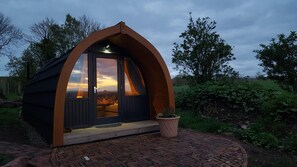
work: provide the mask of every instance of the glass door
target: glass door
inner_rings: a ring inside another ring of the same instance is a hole
[[[109,58],[101,57],[96,57],[95,60],[95,64],[96,73],[95,71],[96,78],[94,79],[95,81],[94,91],[95,97],[95,102],[96,124],[112,123],[115,122],[119,121],[119,92],[118,90],[119,86],[118,77],[119,79],[118,70],[118,60],[117,58],[113,58],[107,57]]]

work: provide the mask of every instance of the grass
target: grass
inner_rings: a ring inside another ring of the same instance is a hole
[[[174,86],[174,92],[177,93],[184,91],[184,90],[189,88],[189,86],[187,85],[183,85],[181,86]]]
[[[12,159],[13,161],[13,156],[5,154],[0,154],[0,164],[1,166],[11,161]]]
[[[296,166],[296,164],[292,158],[286,154],[285,153],[281,153],[277,151],[272,151],[247,144],[244,146],[248,149],[246,149],[249,156],[248,163],[249,161],[248,167],[292,167]],[[230,125],[225,123],[224,123],[212,118],[207,118],[203,117],[200,115],[194,114],[194,112],[188,111],[183,111],[182,109],[178,108],[177,107],[176,112],[180,117],[179,126],[179,127],[183,128],[187,128],[207,133],[219,133],[230,132],[230,129],[235,128]]]
[[[178,116],[179,114],[181,117],[179,122],[179,126],[183,128],[188,128],[196,130],[201,132],[216,133],[220,133],[228,131],[232,126],[228,124],[223,123],[215,119],[211,118],[205,118],[200,115],[194,114],[194,113],[189,111],[183,112],[182,113],[181,109],[177,109],[176,111]]]
[[[24,144],[28,144],[29,142],[28,138],[27,137],[26,130],[21,126],[19,118],[19,114],[20,108],[0,108],[0,140],[16,143]],[[0,166],[1,166],[9,162],[15,158],[13,155],[0,153]]]
[[[0,121],[0,126],[10,126],[15,127],[19,125],[19,113],[20,109],[18,108],[0,108],[0,116],[1,114]]]
[[[251,155],[251,153],[249,153],[248,163],[248,167],[296,167],[296,164],[293,159],[289,156],[285,154],[277,152],[278,153],[272,153],[266,150],[265,151],[261,150],[260,151],[256,149],[256,151],[254,150],[250,152],[256,152],[255,155]]]
[[[249,82],[258,86],[261,88],[268,90],[273,90],[282,92],[285,91],[285,90],[280,87],[279,84],[278,85],[275,81],[271,80],[264,80],[258,79],[260,80],[249,81]]]
[[[6,100],[16,100],[20,98],[20,95],[15,93],[11,93],[4,96],[8,99]]]

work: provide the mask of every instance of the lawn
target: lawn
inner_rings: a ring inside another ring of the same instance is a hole
[[[19,117],[20,108],[0,108],[0,141],[7,141],[19,143],[23,144],[26,143],[26,144],[30,142],[29,141],[26,134],[26,130],[22,127],[20,122]]]
[[[0,121],[0,127],[18,127],[20,122],[19,121],[19,116],[20,108],[0,108],[0,116],[1,114]]]
[[[25,129],[22,127],[20,122],[19,117],[20,108],[0,108],[0,141],[12,142],[17,143],[24,144],[28,144],[30,143]],[[5,164],[15,158],[13,155],[3,154],[0,153],[0,166]]]
[[[231,125],[224,123],[212,118],[206,118],[194,113],[195,112],[182,112],[182,110],[181,109],[177,109],[176,113],[180,116],[180,120],[179,125],[181,128],[188,128],[196,130],[201,132],[216,133],[220,133],[225,132],[232,127]]]

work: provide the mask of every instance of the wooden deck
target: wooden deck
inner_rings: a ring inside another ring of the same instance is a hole
[[[64,145],[68,145],[75,144],[90,142],[98,140],[101,140],[113,138],[125,136],[145,133],[159,131],[159,125],[157,121],[149,120],[147,121],[143,121],[127,123],[122,123],[118,125],[115,124],[110,126],[106,125],[81,129],[72,130],[72,132],[70,133],[64,133]]]

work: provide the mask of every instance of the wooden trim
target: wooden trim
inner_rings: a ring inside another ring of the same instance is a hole
[[[156,58],[158,63],[162,69],[162,72],[165,78],[166,82],[167,88],[163,88],[168,90],[165,91],[168,91],[168,97],[169,103],[167,107],[175,108],[174,94],[172,81],[170,75],[169,71],[162,57],[155,47],[152,44],[139,34],[128,27],[128,28],[125,29],[126,34],[127,34],[133,38],[147,48],[151,53],[154,58]],[[160,110],[156,112],[158,113],[161,112]],[[133,33],[133,37],[132,35]]]
[[[81,54],[90,46],[94,43],[98,41],[102,40],[112,35],[116,34],[120,32],[120,27],[121,26],[118,25],[98,31],[92,34],[88,37],[79,43],[73,50],[68,57],[61,72],[57,86],[55,101],[54,111],[53,130],[53,147],[61,146],[63,145],[64,127],[64,106],[66,94],[67,85],[69,80],[70,75],[75,64]]]
[[[124,22],[120,22],[120,23],[114,26],[95,32],[88,37],[82,41],[73,49],[65,63],[60,75],[59,80],[57,86],[56,95],[55,99],[53,127],[53,147],[62,146],[63,144],[64,119],[64,106],[67,86],[71,72],[76,62],[81,54],[89,47],[96,42],[101,41],[118,34],[123,34],[127,35],[145,47],[149,51],[152,58],[157,60],[159,66],[161,67],[162,71],[158,71],[158,73],[162,73],[165,78],[166,83],[166,87],[163,88],[167,94],[163,95],[169,99],[167,99],[169,104],[162,104],[159,106],[163,107],[167,105],[174,108],[175,107],[174,98],[173,87],[169,72],[165,63],[160,54],[153,45],[140,35],[127,26],[126,26]],[[159,108],[156,112],[160,112],[162,108]],[[141,59],[141,57],[138,58]]]

